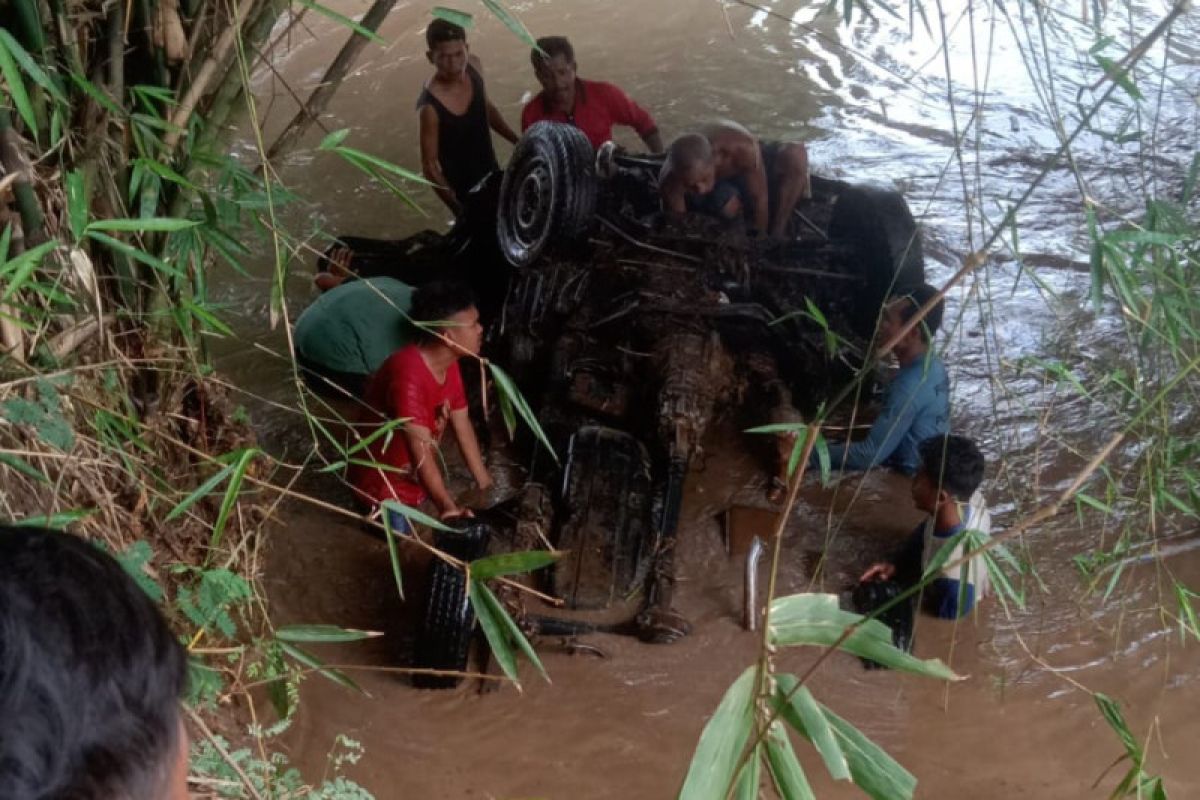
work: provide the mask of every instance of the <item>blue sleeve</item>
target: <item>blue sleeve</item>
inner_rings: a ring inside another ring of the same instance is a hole
[[[830,461],[832,469],[866,470],[881,464],[893,453],[911,427],[919,405],[918,396],[923,387],[922,370],[904,370],[887,389],[882,411],[871,427],[867,437],[862,441],[829,446]],[[817,465],[815,450],[810,460],[810,468]]]
[[[939,577],[930,584],[926,591],[932,592],[933,608],[938,618],[952,620],[957,619],[969,613],[974,608],[975,588],[973,583],[966,583],[961,606],[959,602],[963,584],[957,579]]]

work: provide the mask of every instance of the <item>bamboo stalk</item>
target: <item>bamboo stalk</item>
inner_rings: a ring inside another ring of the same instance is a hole
[[[12,126],[12,116],[9,108],[0,106],[0,160],[6,174],[15,176],[12,187],[21,221],[25,247],[33,247],[45,241],[43,227],[43,216],[30,179],[30,168],[24,154],[20,138]]]
[[[266,160],[271,161],[294,145],[322,113],[345,78],[368,41],[366,37],[353,31],[349,38],[327,70],[316,88],[266,153]],[[376,0],[360,21],[359,26],[374,33],[395,4],[397,0]]]

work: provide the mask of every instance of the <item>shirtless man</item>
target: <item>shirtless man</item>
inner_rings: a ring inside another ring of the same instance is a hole
[[[691,208],[730,218],[742,211],[754,231],[777,237],[785,236],[796,201],[811,194],[805,144],[794,142],[761,142],[742,126],[728,120],[707,127],[702,133],[684,134],[671,143],[660,176],[660,188],[666,212],[678,216]]]
[[[490,134],[492,130],[513,144],[518,138],[498,110],[487,97],[479,59],[469,54],[464,28],[436,18],[426,29],[427,58],[435,68],[435,74],[425,86],[418,99],[421,161],[424,176],[436,185],[439,198],[457,215],[461,215],[463,202],[469,190],[498,166]]]

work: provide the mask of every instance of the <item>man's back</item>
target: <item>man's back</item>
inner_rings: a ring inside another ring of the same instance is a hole
[[[405,317],[411,306],[413,288],[393,278],[378,277],[351,281],[334,288],[320,296],[297,320],[294,337],[297,354],[305,361],[328,370],[365,376],[376,370],[390,354],[403,347],[410,339],[411,331]]]

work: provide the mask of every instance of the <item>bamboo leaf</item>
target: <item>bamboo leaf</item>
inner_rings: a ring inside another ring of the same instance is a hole
[[[510,644],[514,644],[520,649],[548,683],[550,679],[537,653],[511,616],[487,586],[482,583],[472,582],[473,586],[478,586],[480,595],[484,602],[488,603],[494,619],[498,621],[504,632]]]
[[[1141,748],[1125,720],[1116,701],[1102,693],[1097,692],[1092,696],[1107,724],[1117,735],[1133,763],[1140,768],[1143,760],[1143,754]]]
[[[99,231],[93,230],[88,230],[86,236],[107,246],[131,258],[147,265],[165,274],[180,280],[186,280],[185,274],[160,258]]]
[[[324,151],[336,150],[349,135],[352,129],[344,128],[328,133],[319,144],[317,150]]]
[[[36,141],[38,130],[37,119],[19,70],[10,51],[0,39],[0,71],[7,86],[8,92],[17,111]]]
[[[15,258],[0,265],[0,275],[4,276],[6,285],[3,292],[0,296],[0,303],[4,303],[23,287],[33,273],[40,265],[44,256],[55,249],[58,245],[58,241],[52,240],[24,252]]]
[[[499,554],[482,558],[470,563],[470,571],[473,578],[482,581],[502,576],[529,572],[546,566],[558,560],[562,552],[544,551],[521,551]]]
[[[474,17],[469,13],[458,10],[440,6],[436,6],[430,11],[433,17],[445,20],[466,30],[471,29],[474,25]]]
[[[895,669],[945,680],[961,679],[938,659],[920,660],[893,645],[891,630],[883,623],[839,608],[837,596],[832,594],[803,593],[777,599],[772,603],[770,639],[777,646],[807,645],[830,646],[837,644],[848,627],[857,626],[838,646],[845,651]]]
[[[761,766],[763,755],[763,746],[759,745],[749,757],[739,773],[734,794],[735,800],[758,800],[761,781]]]
[[[485,7],[505,25],[515,35],[532,49],[536,50],[540,53],[545,54],[537,44],[536,40],[520,20],[513,15],[496,0],[482,0]]]
[[[445,531],[454,531],[451,527],[421,511],[394,500],[388,500],[382,501],[381,506],[386,516],[386,511],[393,511],[401,515],[411,523],[421,524],[433,529]],[[351,460],[351,463],[362,463]]]
[[[59,103],[67,104],[68,100],[56,83],[36,62],[31,56],[5,28],[0,27],[0,50],[6,50],[11,57],[37,85],[41,87]]]
[[[783,423],[774,423],[755,427],[747,429],[743,432],[755,434],[798,433],[797,434],[807,431],[808,424],[801,422],[785,422]]]
[[[501,394],[507,396],[522,419],[550,454],[556,463],[560,463],[557,455],[535,416],[522,395],[509,375],[495,363],[488,362],[488,366]]]
[[[171,232],[184,230],[198,226],[200,221],[166,217],[150,217],[134,219],[112,219],[96,220],[87,225],[86,231],[156,232]]]
[[[391,525],[390,515],[386,512],[381,515],[385,530],[385,540],[388,547],[390,563],[399,598],[404,601],[404,595],[402,571],[396,538],[396,534]]]
[[[233,464],[228,464],[202,484],[179,503],[166,515],[163,522],[168,522],[179,517],[201,499],[213,491],[233,470]]]
[[[82,170],[76,169],[67,173],[65,181],[69,223],[73,238],[76,242],[83,237],[86,231],[88,212],[88,205],[84,175]]]
[[[14,527],[39,527],[60,530],[64,529],[69,525],[87,518],[95,513],[95,509],[73,509],[54,513],[29,516],[22,519],[7,523]]]
[[[6,453],[0,453],[0,463],[7,466],[20,473],[41,483],[48,483],[49,481],[45,474],[34,467],[24,460],[17,456]]]
[[[724,800],[732,785],[739,760],[750,736],[754,713],[754,700],[757,672],[756,665],[747,668],[729,688],[703,730],[679,795],[679,800]]]
[[[768,766],[775,786],[782,800],[815,800],[815,796],[791,743],[786,731],[778,721],[771,724],[766,741],[766,746]]]
[[[832,728],[823,713],[819,704],[806,686],[800,686],[791,694],[791,698],[784,710],[784,715],[797,720],[793,725],[798,730],[802,728],[824,761],[831,776],[836,780],[851,780],[848,763]]]
[[[300,0],[301,4],[332,20],[369,40],[382,45],[386,45],[386,40],[373,31],[362,26],[350,18],[335,11],[313,0]]]
[[[339,685],[369,697],[370,695],[348,676],[343,672],[335,668],[325,666],[323,662],[305,651],[285,641],[279,641],[278,643],[283,651],[302,664],[315,670],[326,678]]]
[[[502,627],[484,593],[490,594],[482,584],[471,580],[468,588],[470,601],[494,656],[505,675],[519,688],[520,684],[515,655]]]
[[[210,541],[210,548],[215,550],[219,544],[230,513],[237,501],[246,471],[252,458],[259,452],[257,448],[245,448],[239,452],[235,462],[231,464],[232,470],[230,480],[221,504],[218,515],[214,524]]]
[[[817,704],[835,735],[848,765],[852,781],[874,800],[912,800],[917,783],[916,778],[884,751],[846,721],[819,702]],[[789,706],[788,697],[798,692],[799,681],[793,674],[776,675],[777,687],[772,703],[783,719],[809,741],[813,738],[804,725],[804,720]]]
[[[383,631],[372,631],[342,628],[334,625],[324,624],[295,624],[281,627],[276,630],[276,638],[283,641],[295,643],[340,643],[358,641],[383,636]]]
[[[113,100],[108,94],[83,76],[72,70],[68,74],[70,78],[82,91],[115,117],[124,118],[125,112],[120,105]]]

